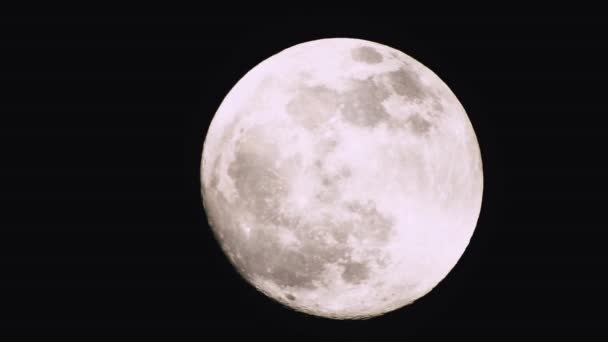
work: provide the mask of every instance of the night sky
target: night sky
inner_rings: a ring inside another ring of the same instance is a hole
[[[577,337],[607,325],[608,254],[606,218],[606,109],[608,69],[608,18],[468,17],[210,17],[177,18],[21,17],[0,19],[0,327],[201,327],[200,338],[217,333],[236,337],[335,340],[377,340],[402,337],[519,336],[534,332],[546,337],[564,336],[571,328]],[[304,41],[332,37],[364,38],[399,49],[429,67],[452,89],[466,110],[475,129],[482,153],[485,183],[482,210],[474,236],[456,267],[431,293],[405,308],[371,320],[339,322],[305,315],[286,308],[259,293],[235,272],[210,231],[201,203],[199,172],[203,140],[211,119],[226,93],[247,71],[274,53]]]

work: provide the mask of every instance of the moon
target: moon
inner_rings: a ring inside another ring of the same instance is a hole
[[[245,280],[267,296],[297,311],[332,319],[363,319],[381,315],[412,303],[431,291],[451,270],[462,256],[474,232],[480,212],[483,189],[483,174],[480,150],[473,127],[462,105],[444,82],[424,65],[402,52],[383,44],[352,38],[334,38],[310,41],[290,47],[266,59],[244,75],[226,96],[212,119],[203,146],[201,169],[201,186],[203,205],[214,234],[224,253]]]

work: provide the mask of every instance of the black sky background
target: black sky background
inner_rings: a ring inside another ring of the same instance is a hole
[[[365,340],[398,337],[422,337],[520,335],[535,331],[547,336],[562,336],[568,328],[587,335],[607,325],[608,251],[606,240],[606,118],[608,42],[607,18],[481,17],[209,17],[178,18],[18,17],[0,19],[0,325],[8,327],[199,327],[201,337],[216,333],[247,337],[322,338]],[[200,198],[199,170],[203,139],[212,116],[227,92],[249,69],[271,55],[297,43],[327,37],[351,37],[376,41],[404,51],[436,72],[458,96],[473,124],[481,147],[485,179],[483,205],[476,232],[459,263],[442,283],[415,304],[372,320],[341,322],[312,317],[285,308],[259,293],[238,276],[221,251],[207,225]]]

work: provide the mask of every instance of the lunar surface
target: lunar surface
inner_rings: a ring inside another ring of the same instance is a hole
[[[441,79],[418,61],[391,47],[364,40],[338,38],[312,41],[291,47],[265,60],[250,71],[231,89],[214,116],[204,142],[201,173],[203,203],[209,222],[222,249],[241,276],[267,296],[293,309],[313,315],[338,319],[368,318],[392,311],[409,304],[431,291],[454,267],[470,241],[480,213],[483,188],[482,162],[476,135],[465,111],[456,97]]]

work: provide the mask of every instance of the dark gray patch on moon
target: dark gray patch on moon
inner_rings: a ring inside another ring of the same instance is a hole
[[[340,177],[344,178],[348,178],[351,177],[352,173],[351,169],[345,166],[345,167],[340,168],[339,175],[340,173]]]
[[[316,159],[318,160],[315,160],[314,164],[317,169],[321,169],[323,167],[323,163],[320,159]]]
[[[322,180],[322,185],[325,186],[330,186],[332,184],[332,180],[331,179],[327,177],[323,177]]]
[[[421,135],[427,133],[430,129],[432,125],[429,121],[423,118],[418,114],[415,114],[410,117],[408,121],[413,132],[417,134],[417,135]]]
[[[359,227],[352,229],[354,236],[361,240],[371,239],[377,242],[388,242],[394,223],[390,217],[383,214],[377,210],[375,202],[371,201],[364,202],[358,201],[353,201],[346,204],[346,208],[352,213],[355,219],[351,224],[355,224]]]
[[[344,270],[341,276],[343,280],[349,283],[357,284],[363,281],[369,277],[369,268],[366,263],[354,262],[351,262],[344,264]]]
[[[218,171],[219,165],[221,161],[221,155],[218,155],[214,160],[211,167],[213,171],[211,175],[210,187],[212,188],[216,188],[219,184],[219,173]]]
[[[432,107],[435,114],[437,114],[443,112],[444,108],[440,98],[439,96],[434,95],[433,98],[434,98],[433,107]]]
[[[239,194],[240,198],[248,209],[258,214],[260,219],[264,221],[271,221],[273,218],[273,209],[279,205],[286,192],[282,180],[278,178],[271,166],[272,161],[256,153],[244,151],[241,147],[237,147],[235,152],[236,156],[234,161],[228,166],[228,174],[232,179]]]
[[[343,183],[346,179],[350,178],[352,174],[351,170],[347,166],[343,166],[336,172],[331,173],[321,167],[322,163],[323,162],[319,161],[315,162],[316,174],[321,180],[321,185],[325,187],[336,186]]]
[[[386,111],[381,103],[390,96],[389,91],[381,84],[376,84],[373,77],[363,80],[352,80],[350,89],[342,94],[340,101],[343,105],[341,112],[344,119],[348,122],[357,126],[368,127],[374,127],[379,123],[390,119],[390,115]]]
[[[303,126],[309,129],[314,129],[320,126],[327,121],[338,108],[338,96],[337,92],[326,87],[322,86],[316,86],[312,87],[306,86],[301,86],[298,90],[296,95],[287,105],[287,112],[299,123]]]
[[[239,123],[239,120],[233,119],[226,127],[223,133],[220,138],[220,145],[224,146],[228,145],[229,141],[234,135],[236,131],[237,124]],[[218,169],[223,155],[219,154],[208,167],[210,167],[212,171],[210,182],[210,188],[216,188],[219,183],[219,174]]]
[[[427,96],[427,91],[423,87],[418,79],[417,75],[413,72],[411,72],[403,68],[387,73],[389,82],[396,93],[402,96],[405,96],[415,101],[420,101],[424,100]]]
[[[351,55],[354,60],[360,62],[371,64],[377,64],[382,62],[383,58],[381,54],[373,48],[368,46],[364,46],[353,49],[351,52]]]
[[[291,294],[287,294],[286,297],[287,299],[292,301],[296,299],[296,297]]]

